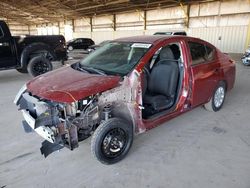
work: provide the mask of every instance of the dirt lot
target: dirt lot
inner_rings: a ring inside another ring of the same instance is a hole
[[[170,188],[250,188],[250,182],[250,103],[250,86],[249,82],[250,74],[250,68],[237,63],[237,78],[235,88],[227,96],[223,109],[216,113],[208,112],[199,107],[135,138],[134,143],[127,157],[119,163],[111,166],[102,165],[92,157],[90,150],[90,139],[80,143],[80,147],[72,152],[66,149],[57,152],[45,159],[41,156],[39,150],[42,139],[34,133],[25,134],[21,126],[22,116],[13,103],[13,99],[22,85],[31,78],[27,75],[18,73],[14,70],[0,72],[0,120],[1,124],[0,139],[0,188],[50,188],[64,188],[104,187],[111,188],[115,187]]]

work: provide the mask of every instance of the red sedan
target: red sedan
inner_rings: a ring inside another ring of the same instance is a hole
[[[20,90],[15,99],[16,104],[22,112],[24,117],[23,126],[27,132],[33,130],[45,139],[40,150],[45,157],[54,151],[66,146],[72,150],[78,146],[78,142],[92,136],[91,148],[95,157],[104,164],[113,164],[123,159],[128,152],[133,142],[133,136],[157,126],[166,121],[200,105],[211,111],[216,111],[220,110],[225,100],[226,92],[233,88],[235,80],[235,62],[206,41],[194,38],[182,36],[138,36],[134,37],[117,39],[103,46],[79,62],[74,64],[37,77],[29,82]]]

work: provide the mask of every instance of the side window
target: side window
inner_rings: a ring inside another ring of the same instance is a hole
[[[149,69],[151,69],[157,64],[161,61],[174,62],[178,63],[179,62],[183,63],[183,60],[181,51],[180,44],[176,42],[177,43],[171,43],[164,46],[158,49],[153,56],[150,61],[149,65]]]
[[[83,41],[80,39],[78,39],[74,42],[77,43],[81,43]]]
[[[207,60],[210,61],[214,60],[215,58],[215,49],[208,46],[204,46],[206,47],[207,56]]]
[[[2,38],[4,36],[1,26],[0,29],[0,38]]]
[[[82,41],[85,45],[89,45],[90,44],[89,39],[83,39]]]
[[[193,42],[188,42],[188,44],[189,46],[192,59],[192,65],[195,65],[206,62],[206,49],[204,45],[199,43]]]

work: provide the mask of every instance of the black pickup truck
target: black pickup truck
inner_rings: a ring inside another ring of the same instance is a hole
[[[40,75],[53,69],[51,61],[63,61],[67,59],[67,52],[65,40],[64,36],[61,35],[35,36],[15,37],[11,36],[10,30],[5,22],[0,20],[0,70],[15,69],[22,73],[28,73],[34,76]]]

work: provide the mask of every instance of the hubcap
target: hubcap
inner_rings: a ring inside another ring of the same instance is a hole
[[[41,61],[39,62],[37,62],[34,68],[35,72],[39,75],[45,73],[49,71],[49,68],[46,63],[45,63]]]
[[[120,155],[124,150],[127,144],[127,135],[123,129],[119,128],[115,128],[111,130],[106,134],[106,135],[103,140],[101,148],[104,155],[109,158],[114,158]]]
[[[219,87],[216,91],[214,97],[214,104],[216,108],[219,108],[222,104],[224,100],[225,94],[224,88],[223,87]]]

